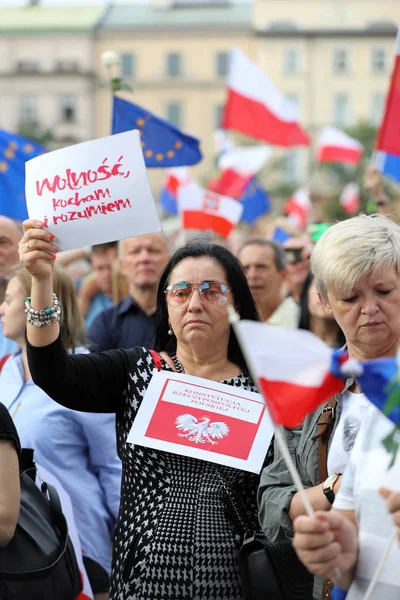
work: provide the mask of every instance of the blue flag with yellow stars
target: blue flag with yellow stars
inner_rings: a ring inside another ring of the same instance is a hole
[[[258,218],[270,212],[271,210],[271,205],[268,193],[263,188],[256,178],[253,178],[247,186],[239,200],[243,204],[244,208],[243,212],[241,216],[241,221],[251,225],[255,223]]]
[[[21,221],[28,218],[25,196],[25,162],[47,151],[46,149],[38,144],[16,134],[0,130],[0,215],[6,216],[13,219]]]
[[[164,168],[193,165],[198,163],[202,158],[198,139],[182,132],[169,122],[134,104],[114,96],[113,105],[112,134],[115,134],[137,129],[140,134],[146,168]]]

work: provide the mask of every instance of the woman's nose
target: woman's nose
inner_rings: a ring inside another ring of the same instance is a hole
[[[196,289],[194,289],[189,299],[188,310],[201,310],[202,308],[202,299],[199,291],[196,287]]]
[[[377,299],[373,298],[368,298],[364,301],[362,309],[365,314],[376,314],[379,310],[378,302]]]

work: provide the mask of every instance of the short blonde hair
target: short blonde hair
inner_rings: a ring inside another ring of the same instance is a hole
[[[84,345],[86,336],[84,321],[79,311],[75,289],[73,281],[65,270],[58,268],[54,268],[54,291],[60,301],[61,309],[61,316],[60,329],[62,341],[67,349],[74,350],[78,347]],[[31,293],[32,278],[28,271],[22,267],[17,267],[10,273],[9,280],[16,278],[22,290],[24,297],[29,297]]]
[[[323,300],[327,301],[327,293],[330,289],[345,294],[349,294],[359,279],[370,275],[377,269],[389,269],[393,267],[400,273],[400,227],[390,219],[382,215],[361,215],[338,223],[329,228],[318,241],[311,256],[311,269],[315,277],[317,288]]]

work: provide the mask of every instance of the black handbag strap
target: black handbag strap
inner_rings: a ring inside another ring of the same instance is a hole
[[[54,521],[61,537],[61,549],[60,553],[53,563],[46,567],[41,569],[37,569],[32,571],[16,572],[11,573],[0,570],[0,578],[4,578],[10,581],[28,581],[32,579],[44,577],[55,567],[62,558],[67,550],[69,541],[68,530],[68,525],[65,517],[63,513],[59,496],[55,487],[42,481],[41,488],[41,493],[47,496]],[[22,474],[29,476],[27,471]],[[36,486],[36,482],[32,484]]]

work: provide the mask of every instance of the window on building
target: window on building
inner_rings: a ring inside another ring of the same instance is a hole
[[[182,58],[180,54],[176,52],[168,53],[167,58],[167,75],[171,77],[178,77],[182,75]]]
[[[182,106],[180,102],[173,101],[173,102],[168,103],[167,108],[167,120],[180,129],[182,126],[182,112],[183,114]]]
[[[297,74],[300,72],[300,54],[297,48],[289,48],[284,51],[283,58],[283,68],[284,74],[288,75]]]
[[[121,76],[124,78],[131,78],[135,77],[136,65],[136,56],[133,54],[123,53],[121,56]]]
[[[385,96],[382,92],[377,92],[372,95],[371,102],[371,111],[370,118],[371,124],[376,125],[374,126],[379,126],[381,122],[385,103]]]
[[[215,107],[215,111],[214,116],[215,114],[214,121],[214,129],[219,129],[221,128],[221,124],[223,113],[224,105],[222,104],[217,104]]]
[[[76,72],[79,70],[79,66],[77,61],[73,60],[58,60],[56,63],[56,70],[62,72]]]
[[[300,157],[298,151],[294,150],[288,150],[285,154],[283,160],[283,178],[286,183],[296,183],[299,179]]]
[[[222,77],[226,76],[228,74],[229,58],[229,53],[225,52],[218,52],[216,56],[216,66],[217,76]]]
[[[347,127],[350,123],[350,103],[348,95],[344,93],[334,95],[333,120],[336,125],[340,127]]]
[[[381,48],[373,48],[371,56],[371,62],[372,72],[376,74],[385,73],[387,72],[387,53],[385,49]]]
[[[299,109],[299,96],[295,93],[288,93],[284,95],[288,101],[295,106],[298,111]]]
[[[40,64],[38,61],[32,60],[21,60],[17,62],[16,66],[18,71],[29,72],[36,72],[40,70]]]
[[[349,73],[350,68],[349,59],[349,53],[347,49],[340,48],[334,50],[333,64],[333,70],[335,74],[345,74]]]
[[[20,97],[20,123],[32,123],[37,122],[37,97],[33,95],[29,94],[25,94]]]
[[[64,123],[70,123],[76,121],[76,100],[75,96],[71,95],[62,95],[60,98],[60,105],[61,121]]]

